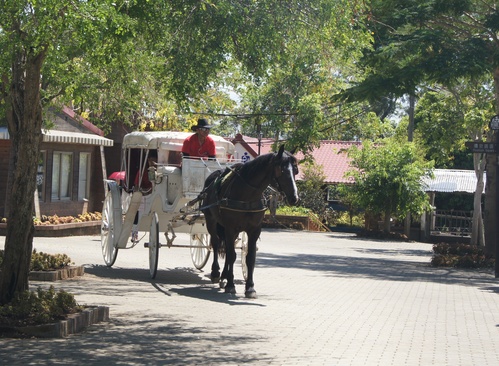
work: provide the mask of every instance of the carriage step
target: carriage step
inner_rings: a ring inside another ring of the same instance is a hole
[[[149,243],[147,242],[144,243],[144,248],[149,248]],[[158,243],[158,247],[160,247],[160,249],[163,245],[164,244]]]
[[[198,218],[203,217],[204,217],[204,214],[189,214],[191,215],[187,215],[182,219],[185,221],[189,224],[191,224],[195,222]]]

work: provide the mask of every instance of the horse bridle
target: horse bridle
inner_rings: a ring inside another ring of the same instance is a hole
[[[282,188],[278,178],[283,174],[283,167],[280,163],[279,165],[274,167],[274,173],[272,177],[271,182],[275,182],[275,184],[271,183],[271,187],[272,186],[280,192],[278,193],[283,193],[284,191]],[[291,173],[294,177],[297,173],[295,170],[295,166],[293,163],[289,162],[290,163],[293,170]]]

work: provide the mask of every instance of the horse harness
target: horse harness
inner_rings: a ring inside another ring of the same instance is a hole
[[[262,212],[268,210],[268,202],[263,193],[260,199],[253,201],[243,201],[235,200],[225,197],[220,198],[219,200],[206,206],[200,207],[201,210],[217,206],[221,209],[240,212]],[[256,191],[257,188],[249,184],[240,176],[238,171],[242,164],[237,164],[231,167],[227,167],[224,172],[205,188],[203,190],[196,199],[192,201],[192,204],[206,198],[206,192],[212,185],[216,189],[217,195],[220,196],[223,187],[229,190],[234,182],[236,176],[238,176],[245,186]],[[283,172],[282,166],[275,166],[272,178],[279,191],[283,191],[277,178],[279,178]]]
[[[206,206],[200,207],[201,210],[217,206],[221,209],[240,212],[262,212],[267,210],[267,207],[266,201],[262,193],[262,198],[254,201],[243,201],[235,200],[225,197],[220,198],[219,200]],[[206,191],[213,185],[219,197],[220,196],[223,186],[230,190],[236,176],[240,176],[237,171],[240,165],[237,165],[232,167],[227,167],[223,173],[212,182],[209,186],[205,187],[196,200],[197,201],[206,198]],[[241,179],[245,185],[253,189],[256,189],[248,184],[241,177]]]

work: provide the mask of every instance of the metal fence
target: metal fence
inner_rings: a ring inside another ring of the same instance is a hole
[[[442,233],[465,236],[470,236],[472,229],[472,221],[473,211],[449,210],[437,210],[432,213],[431,227],[430,230],[434,233]]]

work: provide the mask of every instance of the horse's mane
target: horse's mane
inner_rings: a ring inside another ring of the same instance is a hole
[[[241,164],[238,170],[239,174],[244,177],[252,176],[257,173],[269,168],[269,165],[272,159],[276,154],[274,153],[270,153],[261,155],[254,159],[247,162],[248,163]]]

